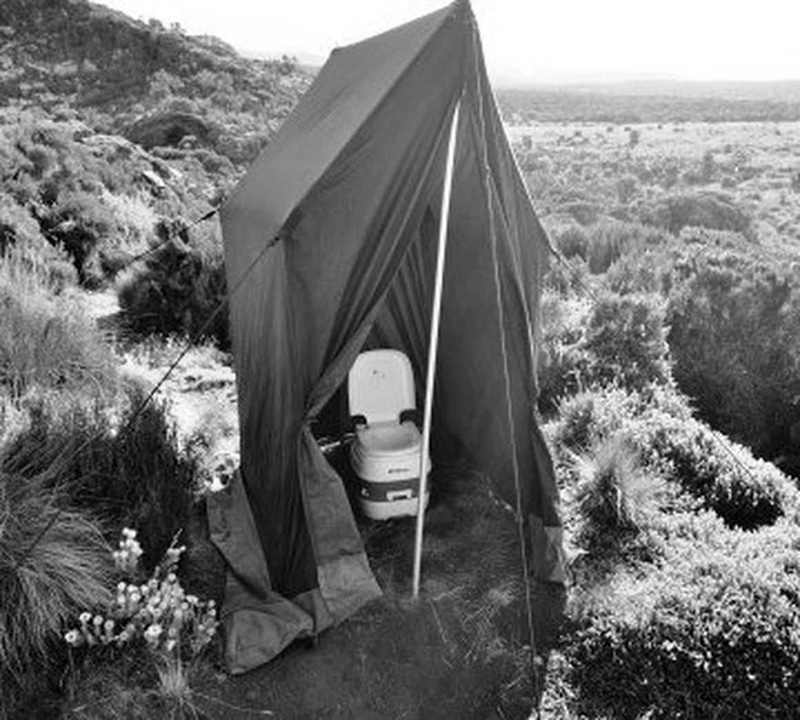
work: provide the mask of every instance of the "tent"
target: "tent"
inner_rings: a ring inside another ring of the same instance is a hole
[[[241,430],[241,472],[226,491],[215,494],[208,507],[212,536],[229,567],[223,612],[227,659],[232,672],[242,672],[270,660],[297,636],[312,635],[343,620],[379,594],[341,479],[321,451],[312,432],[313,423],[342,384],[358,353],[368,345],[399,348],[411,358],[417,378],[425,378],[447,149],[453,117],[458,117],[444,268],[433,418],[434,429],[456,439],[474,464],[492,480],[499,496],[518,504],[529,530],[533,575],[546,582],[563,582],[559,501],[550,457],[535,418],[535,357],[539,293],[550,250],[510,150],[488,82],[475,20],[467,0],[458,0],[450,6],[362,42],[334,50],[303,98],[221,209]]]

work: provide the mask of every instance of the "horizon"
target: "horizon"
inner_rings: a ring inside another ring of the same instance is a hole
[[[761,0],[757,15],[718,0],[674,0],[644,9],[635,0],[609,0],[602,5],[589,0],[534,8],[527,0],[471,0],[482,38],[489,75],[497,85],[568,84],[636,81],[717,82],[775,82],[800,80],[800,53],[796,53],[795,28],[800,26],[800,4],[793,8],[783,0]],[[324,61],[335,47],[350,44],[446,6],[441,0],[408,0],[402,4],[376,2],[372,0],[341,0],[337,4],[315,0],[269,8],[255,0],[230,0],[223,4],[201,4],[193,0],[92,0],[141,21],[156,18],[168,27],[176,22],[190,35],[215,35],[245,55],[261,57],[288,56]]]

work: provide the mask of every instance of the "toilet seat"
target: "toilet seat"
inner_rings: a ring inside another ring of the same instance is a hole
[[[374,423],[370,425],[359,425],[356,429],[356,447],[373,456],[394,456],[412,453],[418,455],[422,439],[419,430],[413,422],[407,421],[401,424],[393,422]]]

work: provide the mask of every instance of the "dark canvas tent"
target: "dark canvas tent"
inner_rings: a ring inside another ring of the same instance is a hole
[[[211,534],[230,565],[225,605],[227,656],[234,673],[269,660],[296,636],[315,632],[343,619],[379,594],[340,478],[326,460],[312,434],[311,425],[344,380],[365,342],[402,349],[411,357],[418,379],[425,374],[441,196],[449,129],[456,105],[460,103],[444,282],[433,426],[455,438],[510,503],[521,490],[521,507],[530,526],[533,570],[544,581],[562,582],[558,499],[549,455],[535,420],[535,351],[539,289],[550,251],[509,148],[488,83],[474,16],[466,0],[459,0],[448,7],[373,38],[334,51],[305,96],[229,199],[222,212],[241,423],[241,477],[210,503]]]

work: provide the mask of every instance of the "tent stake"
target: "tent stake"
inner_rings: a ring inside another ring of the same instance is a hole
[[[413,578],[413,599],[419,598],[425,503],[428,469],[426,460],[429,453],[434,382],[438,347],[439,326],[440,322],[444,267],[448,224],[458,122],[461,100],[459,99],[454,109],[449,136],[443,185],[437,253],[437,260],[431,323],[425,393],[423,431],[420,458],[419,484],[414,553]]]

